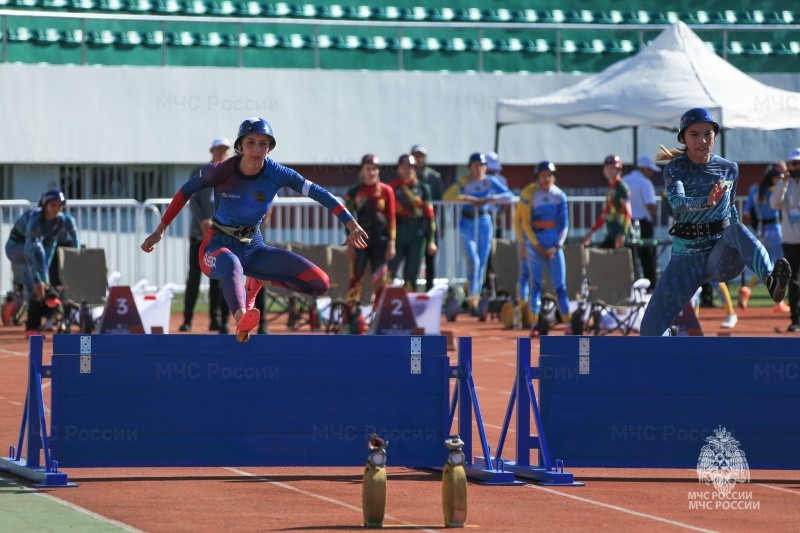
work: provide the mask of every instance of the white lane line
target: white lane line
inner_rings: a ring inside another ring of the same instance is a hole
[[[352,505],[342,501],[298,488],[284,483],[269,479],[268,477],[258,475],[235,468],[229,467],[224,467],[224,469],[243,476],[256,478],[273,485],[288,490],[307,496],[340,506],[361,513],[363,508]],[[426,529],[419,525],[401,520],[390,515],[385,515],[385,519],[396,521],[405,526],[428,532],[435,533],[439,530],[433,529]]]
[[[769,489],[786,492],[799,496],[800,496],[800,491],[796,490],[788,489],[781,487],[774,486],[761,483],[753,483],[753,485],[756,485],[764,487]]]
[[[527,487],[583,502],[618,511],[624,513],[688,529],[693,531],[697,531],[707,533],[712,533],[715,531],[701,528],[687,524],[644,513],[613,505],[566,493],[540,486],[534,485],[524,485]]]
[[[129,525],[99,514],[77,505],[48,494],[26,486],[7,478],[2,479],[20,489],[58,504],[70,509],[81,513],[99,521],[118,527],[126,531],[134,533],[144,533],[143,531]]]

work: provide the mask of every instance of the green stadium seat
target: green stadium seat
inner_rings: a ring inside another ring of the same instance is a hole
[[[202,16],[206,14],[207,10],[205,2],[202,0],[186,0],[180,3],[180,13],[185,15],[194,16]]]
[[[614,54],[621,54],[628,55],[632,54],[636,52],[636,47],[631,40],[624,39],[622,40],[616,40],[606,43],[605,47],[607,52]]]
[[[446,7],[444,8],[433,8],[429,10],[428,15],[428,19],[432,21],[441,22],[449,22],[455,20],[456,16],[455,11],[451,8]]]
[[[279,41],[276,35],[271,33],[264,33],[262,34],[257,34],[253,35],[253,41],[256,47],[263,48],[274,48],[279,45]]]
[[[229,0],[210,0],[207,5],[207,11],[214,16],[232,16],[237,14],[237,8],[233,1]]]
[[[120,12],[124,10],[126,6],[123,4],[122,0],[99,0],[98,7],[101,11]]]
[[[162,31],[158,30],[158,31],[145,32],[143,36],[143,45],[150,48],[161,47],[164,43],[164,35]]]
[[[332,5],[326,5],[318,6],[317,11],[318,17],[328,19],[340,19],[344,18],[345,14],[342,6],[336,4]]]
[[[727,54],[735,56],[744,54],[744,47],[741,41],[730,41],[728,45]]]
[[[765,22],[768,24],[790,24],[794,23],[795,19],[791,11],[771,11],[765,13]]]
[[[176,32],[168,32],[166,36],[166,41],[167,45],[177,47],[189,47],[194,45],[195,43],[194,37],[192,33],[188,31],[180,31]]]
[[[562,39],[561,48],[562,53],[573,54],[578,51],[578,44],[574,40],[568,39]]]
[[[594,23],[594,17],[593,13],[589,10],[572,10],[565,14],[567,23]]]
[[[32,40],[38,44],[45,45],[54,43],[59,42],[60,38],[58,31],[54,28],[45,28],[43,29],[38,29],[33,32]]]
[[[261,16],[262,12],[261,6],[258,1],[252,0],[245,1],[235,2],[235,10],[237,16],[246,17],[250,16],[254,17]]]
[[[512,10],[511,13],[512,18],[512,22],[523,23],[532,23],[539,22],[539,17],[537,13],[534,9],[524,9],[522,10]]]
[[[736,14],[733,10],[726,10],[724,11],[713,11],[708,13],[709,22],[713,24],[738,24],[738,18]]]
[[[484,10],[484,19],[490,20],[494,22],[511,22],[513,18],[512,14],[510,10],[505,8],[501,8],[494,10],[494,16],[490,16],[491,10]]]
[[[479,22],[483,20],[483,15],[480,9],[474,8],[466,8],[464,9],[457,9],[454,11],[455,15],[455,20],[465,22]]]
[[[134,30],[129,30],[127,31],[123,31],[115,32],[115,41],[116,45],[121,47],[128,48],[133,48],[138,46],[142,44],[142,38],[139,32]]]
[[[8,28],[7,33],[7,38],[9,42],[28,42],[32,40],[33,36],[33,32],[29,28],[25,27],[19,27],[17,28]]]
[[[677,23],[680,19],[677,13],[673,11],[657,11],[649,14],[651,24],[666,24],[671,25]]]
[[[429,52],[434,52],[440,50],[440,43],[438,39],[431,37],[426,38],[413,38],[413,49],[418,51]]]
[[[11,8],[28,9],[37,9],[39,6],[39,0],[9,0],[7,6]]]
[[[290,16],[297,18],[316,18],[317,14],[317,9],[315,5],[309,4],[299,4],[290,6]]]
[[[539,21],[545,23],[562,23],[566,22],[566,15],[562,10],[558,9],[553,10],[545,11],[538,12]]]
[[[343,18],[354,20],[368,20],[371,16],[372,12],[368,6],[362,6],[347,6],[343,7],[344,14]]]
[[[604,24],[619,24],[625,22],[623,15],[620,11],[616,10],[612,10],[610,11],[604,11],[598,12],[594,14],[594,22]],[[637,23],[639,23],[637,19]]]
[[[634,11],[625,11],[621,12],[622,22],[628,24],[647,24],[651,23],[651,19],[649,13],[644,10],[638,10]]]
[[[68,0],[68,8],[72,10],[79,11],[89,11],[95,9],[95,5],[94,0]]]
[[[332,44],[330,36],[326,35],[319,35],[316,39],[316,44],[319,49],[326,49],[330,48]]]
[[[155,0],[154,11],[159,14],[167,15],[178,14],[181,10],[181,6],[177,0]]]
[[[509,38],[507,42],[507,46],[506,51],[511,52],[521,52],[524,48],[521,40],[517,38]]]
[[[548,41],[544,39],[540,38],[538,39],[532,39],[524,40],[523,43],[524,50],[529,53],[546,53],[550,52],[552,47]]]
[[[69,4],[68,0],[41,0],[41,6],[46,9],[63,9],[68,8]],[[4,0],[0,0],[0,6],[2,6]]]
[[[448,38],[440,40],[440,49],[449,52],[462,52],[467,50],[467,45],[463,38]]]
[[[126,10],[135,13],[148,13],[155,10],[153,5],[150,0],[127,0],[125,7],[126,7]]]
[[[113,45],[115,41],[115,37],[112,31],[108,30],[102,30],[100,31],[88,31],[86,34],[86,42],[89,46],[98,48]]]
[[[283,17],[287,17],[291,16],[291,8],[288,3],[279,2],[272,5],[270,10],[269,4],[262,4],[262,12],[268,16]]]
[[[80,45],[83,41],[83,31],[80,29],[64,29],[59,32],[60,36],[60,42],[62,46],[70,47],[74,47]]]
[[[772,54],[775,55],[785,56],[792,55],[800,55],[800,42],[777,42],[772,44]]]
[[[761,56],[768,55],[772,53],[772,48],[769,42],[747,42],[743,44],[743,50],[744,54],[748,55],[757,56]]]
[[[760,10],[755,10],[753,11],[740,11],[737,15],[737,19],[739,24],[744,24],[757,25],[765,23],[765,18],[764,13]]]
[[[370,17],[379,20],[386,20],[390,21],[399,20],[401,17],[401,13],[400,9],[394,6],[388,6],[386,7],[375,7],[371,8],[372,13]]]
[[[405,8],[398,9],[399,19],[406,21],[424,21],[428,18],[429,14],[425,8],[421,7],[409,7]]]
[[[600,54],[604,53],[606,49],[604,44],[602,40],[598,39],[594,39],[592,40],[582,41],[578,44],[577,51],[584,54]]]

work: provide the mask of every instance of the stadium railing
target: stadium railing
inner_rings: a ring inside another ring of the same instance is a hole
[[[69,200],[68,212],[76,218],[81,243],[90,248],[105,249],[109,273],[120,271],[122,284],[132,285],[145,278],[150,285],[161,286],[170,283],[184,287],[188,268],[190,209],[184,208],[168,229],[166,236],[152,254],[146,254],[139,249],[144,238],[152,232],[171,199],[161,198],[140,202],[133,200]],[[265,241],[273,243],[291,242],[340,245],[344,239],[343,227],[324,207],[311,200],[303,198],[276,198],[269,220],[262,232]],[[467,274],[458,230],[460,219],[461,203],[436,202],[434,206],[440,223],[440,249],[437,255],[437,277],[455,281],[465,279]],[[603,208],[605,196],[569,196],[569,240],[580,240],[592,225]],[[17,217],[35,205],[23,200],[0,200],[0,232],[5,242]],[[516,203],[512,202],[507,210],[500,210],[496,223],[501,238],[515,240],[512,222]],[[662,207],[661,199],[657,197],[658,205],[655,239],[663,243],[668,241],[668,218]],[[4,253],[0,259],[0,295],[12,290],[12,272],[10,264]],[[738,197],[739,213],[746,198]]]

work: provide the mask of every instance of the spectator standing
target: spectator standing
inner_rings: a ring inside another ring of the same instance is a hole
[[[344,198],[347,209],[355,216],[358,223],[368,236],[366,246],[359,249],[355,245],[348,246],[347,252],[352,264],[346,310],[344,316],[345,323],[349,322],[351,312],[359,300],[367,264],[371,265],[372,273],[371,287],[374,295],[374,306],[378,306],[386,281],[389,261],[395,257],[396,222],[395,213],[395,193],[389,185],[380,181],[380,161],[374,153],[367,153],[362,158],[359,172],[360,182],[348,190]]]
[[[198,190],[192,197],[190,204],[191,216],[190,235],[189,268],[184,299],[184,320],[179,330],[185,332],[191,331],[195,307],[198,296],[202,272],[200,265],[200,247],[207,233],[211,229],[215,206],[214,195],[214,189],[209,187]],[[217,331],[221,334],[228,334],[228,320],[231,313],[222,295],[221,283],[220,279],[210,279],[209,288],[209,310],[210,320],[209,331]],[[213,140],[209,150],[211,154],[211,163],[218,163],[227,159],[232,143],[224,137],[218,137]],[[190,175],[194,176],[199,172],[200,168],[196,168]]]
[[[415,293],[423,254],[435,255],[437,250],[435,217],[431,200],[431,194],[428,185],[419,181],[416,175],[414,155],[404,154],[399,157],[397,169],[399,178],[390,184],[395,196],[397,229],[396,234],[396,255],[389,263],[389,271],[392,278],[396,277],[399,266],[403,263],[403,279],[407,290]]]
[[[459,218],[459,232],[467,261],[468,277],[468,299],[473,311],[477,313],[477,304],[486,274],[487,262],[490,254],[494,232],[491,210],[492,203],[510,201],[513,197],[513,193],[493,177],[487,175],[487,159],[484,153],[473,153],[468,160],[469,174],[461,177],[445,192],[443,199],[447,201],[460,201],[466,203],[461,208],[461,214]]]
[[[586,247],[590,244],[592,235],[604,225],[606,229],[606,235],[599,248],[622,248],[625,243],[625,238],[631,223],[630,191],[627,185],[622,179],[622,162],[619,156],[613,154],[606,157],[604,161],[602,172],[609,185],[604,208],[593,226],[585,236],[583,242]]]
[[[566,284],[566,268],[563,247],[568,231],[568,215],[567,198],[564,192],[555,184],[556,167],[551,161],[541,161],[536,168],[535,180],[521,191],[519,203],[515,213],[514,226],[516,231],[521,265],[528,264],[527,270],[531,273],[530,308],[533,315],[532,322],[531,337],[539,337],[538,321],[541,304],[544,268],[547,268],[555,290],[559,307],[566,325],[565,334],[572,334],[571,315],[569,311],[569,301]]]
[[[444,192],[444,185],[443,180],[439,172],[428,166],[427,162],[428,150],[423,146],[419,144],[415,144],[410,151],[412,156],[414,157],[417,179],[429,187],[431,195],[431,201],[436,202],[442,200]],[[425,266],[426,292],[432,290],[434,282],[436,267],[436,257],[435,253],[431,254],[426,249],[425,256]],[[437,224],[437,230],[439,233],[436,239],[437,245],[441,236],[442,224]]]
[[[624,182],[628,185],[630,192],[632,224],[639,227],[634,236],[640,241],[634,244],[634,260],[638,259],[642,269],[643,276],[651,282],[647,292],[652,292],[657,284],[656,248],[653,242],[654,232],[654,223],[656,216],[656,199],[654,187],[651,180],[654,173],[660,169],[648,155],[638,157],[636,164],[637,168],[623,177]]]
[[[782,173],[774,163],[767,168],[761,183],[752,185],[748,193],[748,197],[744,207],[743,219],[749,220],[751,226],[766,249],[773,263],[784,254],[781,247],[782,239],[782,230],[780,216],[780,209],[773,208],[770,204],[770,199],[780,175]],[[747,309],[752,288],[761,280],[757,275],[753,275],[739,290],[738,299],[739,308]],[[774,312],[785,312],[790,310],[784,301],[775,304]]]
[[[792,276],[788,289],[791,322],[787,331],[796,333],[800,331],[800,287],[797,274],[800,273],[800,147],[791,150],[786,162],[779,161],[775,164],[780,172],[780,177],[775,190],[770,197],[770,207],[781,210],[782,242],[782,247],[785,258],[789,261],[792,272]]]

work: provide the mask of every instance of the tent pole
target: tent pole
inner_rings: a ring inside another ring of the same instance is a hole
[[[638,160],[638,126],[635,126],[631,129],[633,129],[633,165],[635,165],[637,160]]]
[[[499,154],[499,140],[500,130],[502,126],[502,124],[500,123],[496,123],[495,129],[494,146],[493,151]]]

